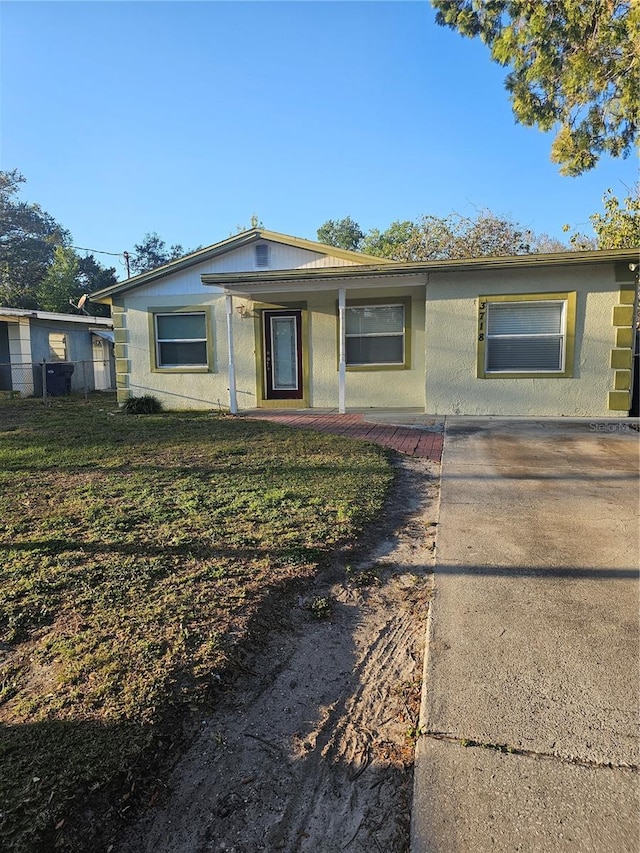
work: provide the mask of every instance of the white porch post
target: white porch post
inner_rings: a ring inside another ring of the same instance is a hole
[[[339,314],[339,402],[338,409],[340,414],[344,414],[346,410],[345,405],[346,362],[346,329],[345,322],[346,292],[346,288],[339,288],[339,298],[338,300]]]
[[[228,347],[228,365],[229,397],[229,409],[231,414],[237,414],[237,403],[236,386],[235,365],[233,335],[233,327],[232,323],[233,317],[233,302],[231,293],[226,293],[226,311],[227,325]]]

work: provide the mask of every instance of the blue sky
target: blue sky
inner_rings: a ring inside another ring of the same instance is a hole
[[[267,228],[312,239],[324,220],[351,215],[365,230],[423,214],[473,213],[484,207],[560,238],[565,221],[588,230],[588,216],[601,208],[601,195],[609,186],[621,195],[638,180],[636,160],[606,160],[594,171],[580,178],[563,178],[549,159],[551,136],[515,124],[503,85],[504,70],[492,63],[484,46],[437,26],[428,2],[6,2],[1,4],[1,168],[18,168],[28,180],[21,197],[38,203],[72,233],[75,245],[116,252],[131,248],[150,230],[187,248],[223,240],[257,214]]]

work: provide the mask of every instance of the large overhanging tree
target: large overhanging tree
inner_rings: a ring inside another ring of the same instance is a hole
[[[84,294],[116,282],[115,269],[102,266],[90,253],[83,258],[70,246],[71,235],[38,205],[21,200],[18,193],[26,178],[17,170],[0,171],[0,306],[16,308],[37,309],[59,312],[76,312],[71,306]],[[100,316],[109,316],[108,306],[91,304],[91,313]]]
[[[628,156],[638,135],[640,95],[640,2],[628,3],[615,0],[558,0],[554,2],[494,2],[432,0],[438,23],[456,29],[464,36],[479,37],[490,49],[493,60],[510,69],[505,80],[516,119],[524,125],[537,126],[544,131],[556,130],[551,153],[552,160],[560,165],[561,174],[575,176],[593,168],[604,152],[614,156]]]
[[[54,257],[55,247],[68,244],[70,240],[69,232],[64,229],[38,205],[22,201],[18,197],[20,186],[26,180],[18,170],[0,171],[0,305],[19,308],[39,308],[36,291]]]

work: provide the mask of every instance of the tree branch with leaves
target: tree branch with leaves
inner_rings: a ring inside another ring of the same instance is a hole
[[[415,221],[407,220],[393,222],[384,230],[373,228],[359,239],[357,245],[358,250],[370,255],[406,262],[453,259],[546,252],[564,251],[568,248],[560,241],[543,234],[536,234],[526,227],[505,217],[496,214],[484,208],[476,216],[468,217],[454,212],[444,217],[425,215]],[[334,227],[341,222],[349,221],[351,233],[363,234],[359,226],[350,218],[337,222],[330,220],[318,229],[318,236],[331,245],[351,248],[353,244],[344,245],[342,230]]]
[[[640,3],[619,2],[615,0],[555,0],[551,2],[479,2],[475,0],[432,0],[438,24],[449,27],[470,38],[478,37],[490,48],[492,60],[509,69],[505,82],[518,123],[557,133],[551,147],[551,159],[559,165],[561,174],[577,176],[593,168],[602,154],[625,157],[631,152],[638,135],[640,119]]]
[[[629,193],[621,202],[610,187],[603,196],[603,211],[595,213],[589,217],[595,236],[591,237],[581,232],[574,232],[570,237],[570,245],[577,250],[630,248],[640,250],[640,182]],[[567,224],[563,230],[567,232],[571,231],[571,226]]]

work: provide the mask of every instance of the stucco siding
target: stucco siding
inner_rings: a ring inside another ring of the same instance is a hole
[[[228,354],[225,299],[221,293],[208,294],[195,293],[184,296],[136,296],[126,300],[126,323],[128,343],[124,345],[129,369],[128,388],[131,395],[154,394],[168,409],[226,409],[229,403]],[[191,372],[187,370],[156,371],[153,366],[154,342],[150,312],[154,309],[183,308],[187,306],[205,310],[211,334],[212,356],[211,371]],[[238,395],[243,402],[243,409],[255,406],[255,378],[252,324],[240,322],[237,315],[234,319],[235,347]],[[243,401],[249,397],[249,404]]]
[[[290,283],[286,295],[253,290],[255,300],[234,296],[233,326],[238,410],[245,410],[264,404],[262,368],[261,310],[265,307],[303,307],[304,399],[283,401],[286,405],[331,408],[339,406],[337,288],[346,287],[347,304],[410,299],[410,359],[405,367],[347,369],[345,402],[347,408],[387,407],[392,408],[418,407],[437,415],[454,414],[512,416],[624,417],[630,382],[632,292],[616,280],[614,262],[591,264],[431,272],[426,288],[417,274],[379,279],[364,278],[334,282]],[[138,289],[112,306],[116,339],[119,398],[146,393],[156,394],[167,408],[225,409],[229,406],[228,353],[225,295],[220,288],[201,285],[200,275],[214,266],[211,261]],[[558,294],[575,293],[574,353],[569,376],[483,376],[478,367],[479,297]],[[208,316],[210,368],[158,371],[154,366],[154,337],[151,316],[154,309],[191,307],[204,310]],[[291,262],[296,252],[309,257],[315,253],[289,248]]]
[[[229,403],[228,354],[225,299],[223,293],[209,293],[204,296],[200,293],[166,296],[143,294],[128,298],[125,303],[127,343],[120,344],[121,376],[127,371],[127,387],[130,395],[155,394],[166,408],[226,409]],[[357,299],[411,297],[410,369],[349,371],[346,380],[346,403],[348,407],[424,407],[424,286],[399,291],[395,289],[358,290]],[[295,293],[295,300],[265,294],[264,303],[273,307],[284,306],[293,302],[305,304],[307,337],[302,343],[307,349],[309,370],[306,376],[305,399],[311,407],[336,407],[338,403],[338,368],[337,291],[327,292]],[[154,309],[183,308],[187,306],[206,310],[211,329],[213,351],[212,368],[209,372],[157,371],[153,368],[154,341],[149,316]],[[237,401],[239,410],[251,409],[261,404],[263,395],[262,382],[259,373],[261,340],[259,317],[261,304],[234,297],[233,322]],[[236,309],[246,307],[245,317]]]
[[[359,300],[374,299],[387,299],[391,302],[405,296],[411,297],[411,320],[410,339],[411,357],[409,369],[384,369],[348,370],[346,378],[346,408],[384,407],[389,408],[424,407],[424,286],[403,289],[386,288],[347,290],[347,305],[351,296]],[[309,378],[308,399],[310,407],[319,408],[338,407],[338,342],[337,291],[296,292],[295,299],[306,303],[308,315],[309,341]],[[264,301],[274,305],[285,304],[281,296],[264,294]]]
[[[455,274],[433,274],[427,287],[426,333],[426,409],[435,414],[531,416],[611,417],[613,413],[608,408],[608,393],[613,388],[614,372],[609,366],[611,350],[614,345],[613,309],[619,298],[612,264],[571,268],[563,267],[535,270],[484,272],[463,276]],[[478,296],[577,292],[573,376],[568,378],[543,377],[533,378],[477,378]]]

